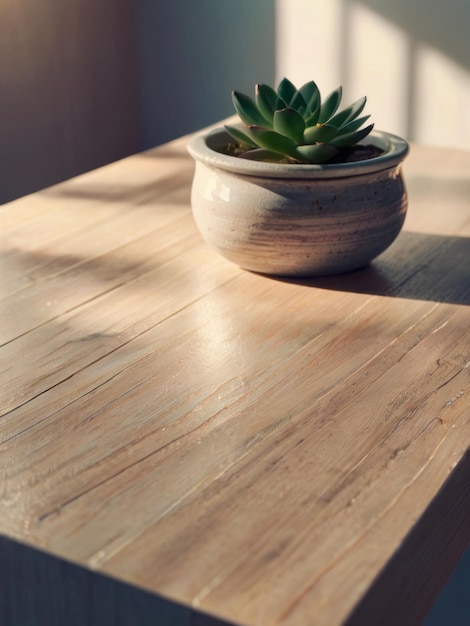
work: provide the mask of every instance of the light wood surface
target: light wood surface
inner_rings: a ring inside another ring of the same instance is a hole
[[[414,147],[404,166],[411,201],[404,232],[388,251],[367,269],[338,277],[304,280],[279,280],[245,272],[221,258],[202,242],[191,217],[189,202],[193,166],[183,139],[129,158],[1,207],[1,311],[0,532],[11,553],[15,545],[86,568],[88,585],[100,585],[100,573],[171,601],[173,605],[246,626],[370,624],[419,624],[470,539],[470,311],[470,152]],[[21,580],[2,587],[5,611],[21,593]],[[85,623],[95,624],[96,598]],[[162,616],[158,624],[184,624]],[[51,592],[48,606],[61,603]]]

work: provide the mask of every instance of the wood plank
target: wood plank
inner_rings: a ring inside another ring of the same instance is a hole
[[[6,364],[1,373],[4,384],[0,395],[6,403],[4,408],[7,412],[63,382],[96,361],[100,367],[100,359],[136,338],[143,340],[142,335],[170,315],[175,302],[175,289],[185,289],[185,295],[177,300],[178,306],[183,308],[212,290],[218,283],[228,281],[233,275],[233,268],[226,269],[226,263],[213,262],[213,255],[194,238],[193,243],[200,246],[183,253],[191,241],[189,237],[160,250],[159,261],[152,262],[145,273],[126,283],[122,276],[125,268],[113,267],[108,288],[104,293],[102,284],[98,283],[92,292],[94,283],[87,279],[70,281],[74,289],[59,302],[53,299],[57,282],[42,289],[42,295],[52,300],[45,313],[42,308],[17,319],[12,328],[5,327],[4,331],[18,338],[4,345]],[[175,273],[185,260],[190,264],[197,263],[205,274],[203,279],[194,279],[190,285],[188,276],[182,273],[175,279]],[[39,368],[33,377],[23,368],[27,356],[30,363]],[[137,269],[131,263],[126,274],[130,275]],[[124,315],[120,307],[123,301],[129,306]],[[34,331],[27,332],[32,323]],[[136,354],[131,352],[131,358],[136,358]],[[33,336],[34,348],[30,347]],[[143,292],[145,297],[138,297]]]
[[[205,493],[203,508],[195,497],[176,509],[124,549],[112,546],[108,570],[132,567],[130,577],[148,581],[171,596],[181,594],[199,605],[228,615],[235,610],[244,623],[277,623],[295,598],[300,597],[333,567],[378,520],[423,469],[451,427],[455,425],[459,448],[456,457],[465,450],[470,436],[468,416],[465,422],[443,425],[439,420],[447,413],[445,404],[453,399],[466,403],[459,394],[463,386],[468,384],[468,372],[461,363],[450,373],[434,379],[427,372],[402,392],[397,400],[393,378],[399,378],[406,364],[402,360],[384,372],[378,372],[376,362],[319,398],[306,398],[295,414],[301,417],[271,432],[237,464],[224,473]],[[286,386],[279,385],[278,395],[273,388],[257,406],[257,414],[269,415],[271,423],[283,413],[282,396],[286,396]],[[388,557],[399,542],[401,528],[395,519],[388,529]],[[320,621],[317,604],[323,604],[314,591],[306,601],[310,610],[314,605],[319,623],[329,623],[328,615]],[[426,346],[418,345],[410,354],[419,363],[424,354],[433,362]],[[356,382],[368,375],[372,379],[367,389],[358,390]],[[413,521],[400,508],[400,523],[405,527]],[[333,589],[330,588],[329,612],[336,612]],[[354,578],[349,591],[357,594],[361,589]],[[303,380],[293,391],[297,397],[306,384]],[[163,572],[157,567],[160,562],[171,563]],[[212,450],[224,444],[215,439]],[[324,423],[325,415],[335,416]],[[197,568],[187,567],[192,562],[197,563]],[[438,393],[435,385],[443,385]],[[263,432],[254,436],[263,439]]]
[[[126,160],[24,199],[16,224],[11,206],[5,212],[8,224],[1,241],[6,273],[3,278],[0,385],[1,534],[89,570],[126,583],[186,607],[244,626],[304,626],[314,614],[318,626],[365,623],[418,624],[468,540],[468,446],[470,439],[470,221],[467,191],[470,154],[450,151],[443,166],[432,149],[416,147],[407,163],[411,205],[405,229],[391,248],[368,268],[343,276],[296,280],[274,279],[243,271],[221,258],[201,241],[188,208],[192,167],[183,140]],[[404,594],[403,609],[396,609],[393,594]]]
[[[35,283],[42,267],[48,266],[50,257],[63,268],[73,263],[73,256],[77,256],[76,264],[82,259],[96,258],[130,240],[135,239],[150,231],[155,221],[156,203],[158,202],[159,228],[168,220],[188,213],[189,185],[193,168],[187,167],[174,176],[174,164],[156,155],[141,158],[142,165],[133,173],[139,163],[139,158],[135,158],[133,167],[127,167],[128,160],[101,169],[103,179],[99,185],[93,182],[94,176],[80,177],[40,193],[34,203],[35,211],[31,213],[28,209],[31,203],[29,198],[15,202],[0,211],[1,239],[4,252],[0,278],[0,298]],[[47,277],[54,275],[48,270]],[[46,212],[48,220],[43,219]]]

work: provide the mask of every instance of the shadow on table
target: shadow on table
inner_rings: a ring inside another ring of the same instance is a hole
[[[389,249],[366,268],[341,275],[307,278],[272,277],[273,279],[318,288],[368,294],[466,305],[470,305],[470,238],[466,237],[435,235],[404,231]]]
[[[171,149],[165,150],[161,149],[153,155],[145,153],[133,156],[133,160],[150,157],[155,158],[155,169],[142,180],[126,177],[124,170],[121,178],[114,174],[109,176],[103,175],[98,177],[88,174],[65,181],[44,189],[38,192],[44,197],[82,199],[121,204],[141,205],[146,204],[154,204],[157,199],[164,204],[183,203],[189,206],[190,190],[194,174],[194,166],[189,157],[182,159],[181,155],[175,153],[172,157]],[[179,158],[183,161],[181,167],[176,171],[166,166],[166,162],[169,158]]]

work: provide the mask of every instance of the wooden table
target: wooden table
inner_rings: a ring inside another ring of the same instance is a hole
[[[230,624],[266,626],[419,624],[470,539],[470,202],[470,152],[414,147],[404,166],[411,200],[405,230],[391,248],[367,269],[339,277],[305,280],[279,280],[243,271],[221,258],[202,242],[191,217],[189,202],[193,166],[183,139],[129,158],[1,207],[1,398],[0,623],[10,626],[37,624],[57,625]]]

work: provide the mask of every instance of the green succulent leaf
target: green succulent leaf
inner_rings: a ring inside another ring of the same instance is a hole
[[[363,97],[358,100],[348,107],[344,109],[332,117],[329,121],[329,123],[339,128],[348,123],[357,117],[361,113],[365,106],[367,98]]]
[[[258,161],[273,162],[279,162],[286,161],[286,157],[284,154],[278,153],[261,148],[257,148],[246,151],[238,156],[246,159]]]
[[[295,157],[295,150],[296,146],[294,141],[287,137],[273,130],[268,130],[264,128],[256,126],[250,126],[250,134],[256,142],[258,146],[270,151]]]
[[[255,147],[256,143],[249,135],[249,130],[245,126],[241,124],[235,125],[225,125],[225,129],[231,136],[234,140],[240,143],[251,147]]]
[[[263,116],[259,111],[254,101],[248,96],[236,91],[232,91],[232,98],[233,104],[241,120],[247,125],[265,126],[267,122]]]
[[[341,148],[353,146],[364,138],[372,130],[373,125],[362,128],[370,116],[360,116],[366,104],[366,97],[361,98],[343,110],[338,110],[342,97],[342,90],[341,86],[330,93],[322,103],[319,88],[314,81],[305,82],[298,90],[291,81],[285,78],[279,83],[277,91],[268,85],[260,84],[255,87],[255,100],[235,90],[231,95],[235,109],[242,123],[225,126],[226,130],[237,143],[246,148],[243,157],[263,161],[286,161],[320,163],[328,162]]]
[[[329,143],[337,134],[339,130],[335,127],[330,125],[324,124],[326,125],[317,125],[306,129],[303,134],[303,143],[308,144],[313,144],[318,142],[325,143]]]
[[[297,155],[299,160],[303,160],[304,162],[320,164],[327,162],[338,153],[338,149],[330,144],[323,144],[306,145],[297,147]]]
[[[339,148],[353,146],[367,136],[373,128],[374,124],[372,124],[360,130],[342,135],[339,136],[330,142],[332,146],[333,145]]]
[[[306,127],[308,127],[315,126],[318,122],[320,114],[321,108],[319,105],[310,115],[305,119],[305,123]]]
[[[319,106],[321,101],[321,97],[319,89],[314,81],[309,81],[302,86],[299,90],[303,97],[306,103],[306,115],[310,116],[317,110]]]
[[[301,142],[305,128],[305,124],[302,116],[297,111],[292,108],[286,108],[275,112],[273,118],[274,130],[290,138],[296,143]]]
[[[288,107],[288,105],[278,94],[278,98],[275,106],[275,110],[281,110]]]
[[[340,103],[342,96],[342,87],[340,86],[335,90],[328,95],[321,106],[319,118],[317,123],[324,123],[330,120],[330,119],[335,113]]]
[[[297,91],[291,101],[289,106],[303,116],[306,110],[307,104],[303,96],[300,91]]]
[[[354,119],[348,123],[344,125],[337,131],[339,136],[343,135],[348,134],[357,130],[369,119],[370,115],[366,115],[356,119]]]
[[[280,83],[277,90],[278,95],[282,98],[285,103],[289,106],[297,92],[297,88],[295,86],[291,81],[284,77]]]
[[[278,101],[278,95],[274,89],[268,85],[262,84],[256,86],[255,90],[257,107],[260,112],[268,123],[272,124],[274,111],[276,110]]]

